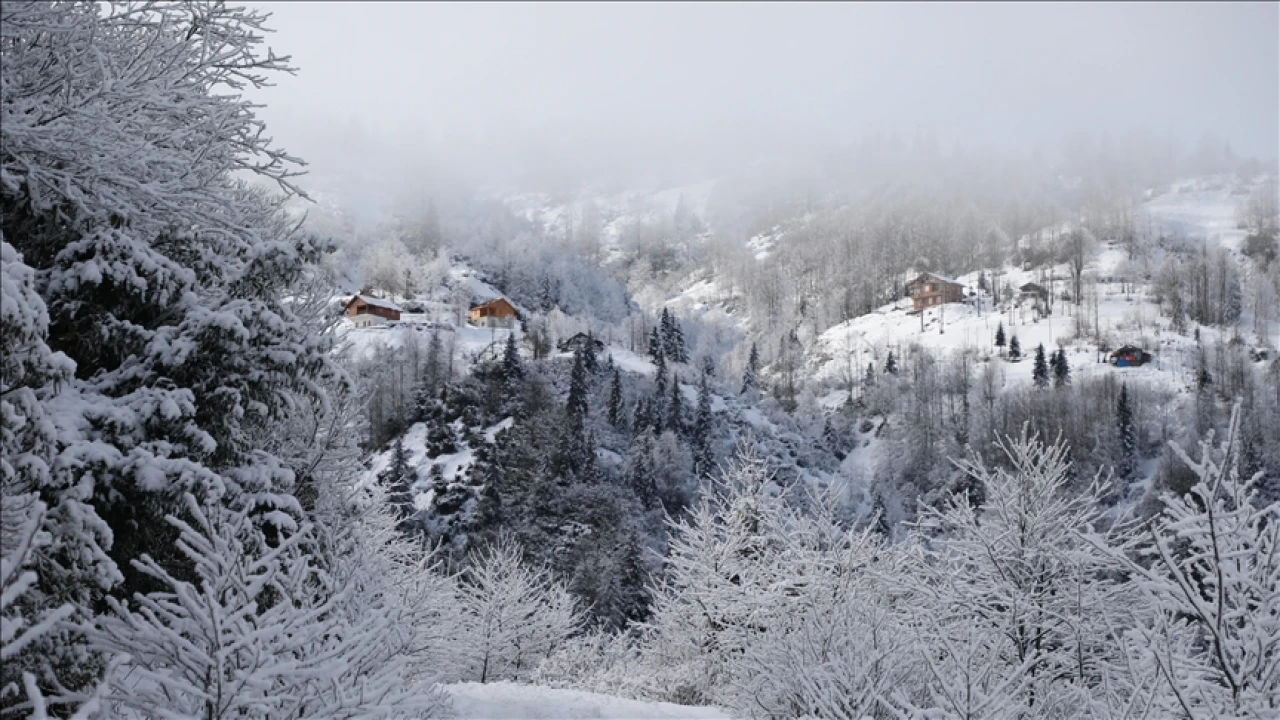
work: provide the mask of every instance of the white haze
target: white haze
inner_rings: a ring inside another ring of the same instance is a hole
[[[911,140],[922,133],[948,151],[1061,154],[1071,134],[1144,140],[1189,151],[1199,144],[1231,147],[1235,154],[1274,164],[1280,131],[1280,63],[1277,4],[670,4],[259,3],[273,13],[271,46],[292,56],[300,72],[254,97],[267,105],[262,114],[279,143],[310,160],[315,177],[334,185],[350,205],[367,205],[390,185],[400,194],[435,195],[460,184],[565,190],[590,183],[674,185],[722,175],[771,156],[816,157],[874,134]]]

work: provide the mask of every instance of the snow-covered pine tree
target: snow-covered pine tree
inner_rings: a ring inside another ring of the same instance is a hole
[[[1009,355],[1010,359],[1017,360],[1021,359],[1022,356],[1021,345],[1016,334],[1010,338],[1009,345]]]
[[[635,494],[645,509],[653,508],[657,499],[657,491],[652,464],[654,437],[650,428],[646,427],[642,430],[638,430],[629,450],[624,469],[624,482]]]
[[[666,356],[674,362],[687,363],[688,359],[683,332],[678,319],[664,307],[661,324],[662,332],[663,350]]]
[[[571,373],[567,399],[565,409],[566,422],[576,428],[582,428],[588,411],[589,375],[587,355],[588,351],[580,346],[575,353]]]
[[[1119,443],[1120,459],[1116,467],[1116,472],[1120,480],[1126,483],[1133,479],[1135,461],[1137,456],[1136,439],[1131,405],[1127,388],[1127,383],[1123,383],[1117,401],[1116,414]]]
[[[597,354],[596,341],[592,332],[588,331],[586,335],[586,342],[582,344],[581,349],[583,353],[584,361],[584,366],[589,376],[593,376],[599,371],[599,364]]]
[[[712,440],[713,420],[711,406],[711,395],[708,382],[708,376],[704,374],[700,377],[698,402],[690,440],[694,463],[694,473],[701,477],[706,477],[712,472],[714,464],[714,457],[712,451]]]
[[[393,512],[400,521],[402,531],[409,532],[412,517],[415,513],[414,500],[412,488],[416,478],[416,473],[409,463],[409,453],[404,444],[404,436],[398,436],[393,445],[389,464],[378,477],[388,490],[387,500]]]
[[[426,425],[426,452],[428,459],[458,452],[454,430],[449,420],[447,407],[449,402],[448,386],[442,386],[438,397],[427,411],[423,421]]]
[[[648,355],[651,361],[657,364],[661,362],[666,355],[663,342],[659,333],[658,326],[651,329],[648,346]]]
[[[1035,387],[1040,388],[1046,387],[1049,383],[1049,370],[1044,348],[1043,344],[1038,344],[1035,354],[1032,376]]]
[[[438,331],[432,331],[427,348],[422,381],[430,393],[434,393],[436,389],[442,385],[448,380],[446,368],[443,356],[444,352],[442,340]]]
[[[55,622],[73,612],[90,606],[93,596],[122,579],[104,549],[111,544],[111,530],[98,518],[85,485],[71,474],[54,470],[61,451],[73,457],[83,451],[80,442],[60,441],[52,413],[60,406],[75,411],[83,401],[73,380],[74,363],[45,344],[48,322],[45,304],[36,291],[35,273],[0,236],[0,419],[0,547],[4,560],[3,628],[0,633],[5,648],[0,663],[0,704],[7,707],[40,702],[56,713],[66,705],[54,696],[58,687],[77,689],[91,687],[104,662],[86,655],[81,645]]]
[[[509,389],[525,377],[525,371],[516,344],[514,332],[509,332],[505,343],[502,364],[502,375],[506,385]]]
[[[1002,321],[998,325],[994,340],[994,345],[1002,350],[1006,345],[1006,337]]]
[[[1070,384],[1070,371],[1068,358],[1064,348],[1060,348],[1054,355],[1053,365],[1054,387],[1061,387]]]
[[[6,3],[0,9],[5,35],[0,63],[0,106],[18,109],[0,127],[0,235],[23,255],[4,258],[34,269],[48,321],[41,338],[64,381],[61,394],[37,390],[37,401],[52,409],[57,437],[47,479],[37,487],[56,541],[36,551],[41,594],[53,590],[89,609],[108,588],[122,597],[161,586],[156,576],[138,571],[131,561],[147,553],[165,569],[187,574],[191,560],[173,550],[176,531],[162,520],[185,492],[229,502],[251,497],[262,521],[288,528],[305,514],[295,496],[299,477],[266,448],[279,427],[302,407],[327,403],[325,388],[341,375],[329,352],[331,342],[297,319],[288,296],[327,247],[283,218],[279,200],[245,185],[232,174],[250,172],[291,194],[294,160],[271,143],[241,90],[265,85],[269,75],[287,70],[286,59],[262,51],[264,13],[237,7],[156,2],[140,4]],[[92,662],[83,662],[63,684],[72,689],[96,683]],[[101,548],[107,549],[116,567],[101,563]],[[89,659],[70,641],[66,653]],[[62,659],[47,655],[48,666],[61,666]]]
[[[667,404],[666,421],[666,429],[678,435],[684,434],[685,426],[684,418],[685,414],[679,376],[673,376],[669,400]]]
[[[743,374],[741,394],[745,394],[757,392],[759,388],[758,380],[759,358],[757,345],[753,341],[750,351],[747,363]]]
[[[644,396],[637,399],[633,409],[632,430],[637,435],[645,429],[652,429],[653,425],[653,421],[649,402]]]
[[[586,421],[589,408],[588,404],[589,382],[586,355],[588,351],[580,346],[575,352],[566,404],[563,417],[565,421],[559,430],[560,438],[551,463],[551,471],[562,483],[572,479],[589,482],[595,481],[595,448],[588,435]]]
[[[623,406],[623,396],[620,372],[615,366],[612,373],[609,396],[607,406],[607,418],[610,424],[616,428],[623,429],[626,419]]]

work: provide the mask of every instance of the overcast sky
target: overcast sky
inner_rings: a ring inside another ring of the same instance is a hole
[[[1206,132],[1227,139],[1238,153],[1274,161],[1280,142],[1280,22],[1276,3],[996,4],[609,4],[273,3],[254,3],[273,12],[271,47],[292,56],[300,72],[258,98],[270,105],[263,113],[280,143],[308,154],[342,152],[343,136],[354,128],[397,148],[397,161],[466,166],[479,173],[544,165],[577,169],[647,160],[741,156],[773,149],[851,140],[877,128],[912,137],[917,130],[934,131],[944,146],[958,140],[967,146],[1022,148],[1077,130],[1121,132],[1139,127],[1171,134],[1188,147]]]

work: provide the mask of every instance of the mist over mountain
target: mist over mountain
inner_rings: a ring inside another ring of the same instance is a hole
[[[0,6],[0,717],[107,719],[444,718],[1274,718],[1280,712],[1280,175],[1277,4],[587,4],[7,2]]]

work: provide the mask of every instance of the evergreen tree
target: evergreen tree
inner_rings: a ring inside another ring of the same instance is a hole
[[[666,428],[678,435],[684,432],[684,411],[679,379],[678,376],[673,378],[671,385],[670,396],[666,417]]]
[[[599,371],[599,364],[597,354],[596,341],[591,331],[588,331],[586,341],[583,345],[582,349],[584,354],[584,366],[588,374],[593,376]]]
[[[4,575],[0,700],[5,713],[44,716],[39,687],[89,696],[101,673],[81,634],[70,635],[50,612],[72,601],[88,615],[107,609],[107,592],[134,602],[172,589],[169,578],[195,579],[201,559],[178,544],[180,530],[165,519],[184,513],[186,492],[209,504],[210,523],[222,530],[224,508],[246,508],[244,525],[299,526],[313,508],[317,479],[284,429],[316,408],[334,407],[329,389],[345,378],[332,353],[332,339],[304,314],[304,285],[330,244],[300,229],[283,214],[299,161],[273,144],[247,94],[289,69],[287,57],[266,52],[264,12],[214,3],[101,7],[95,3],[5,3],[0,6],[0,107],[0,265],[0,440]],[[11,512],[31,513],[40,538],[22,556],[39,570],[39,598],[22,597],[24,621],[11,622]],[[263,180],[283,193],[273,198],[252,186]],[[48,707],[48,715],[71,717],[72,708]],[[186,715],[187,699],[170,703],[176,715]],[[157,713],[132,707],[125,714],[149,718]],[[11,647],[14,637],[34,641]],[[146,663],[135,653],[132,668]]]
[[[1126,482],[1132,479],[1136,454],[1136,441],[1127,384],[1123,384],[1118,398],[1116,411],[1121,457],[1116,469],[1120,479]]]
[[[846,455],[842,448],[843,444],[832,422],[830,417],[825,419],[822,434],[823,443],[832,453],[839,460],[843,461]]]
[[[409,454],[403,443],[403,436],[399,436],[393,445],[389,465],[377,476],[387,490],[387,501],[400,523],[402,531],[406,529],[409,520],[415,511],[412,487],[417,475],[409,465]]]
[[[433,330],[428,345],[423,381],[431,393],[446,380],[443,363],[443,350],[441,337],[439,332]]]
[[[681,326],[678,320],[673,315],[669,315],[669,334],[666,340],[666,351],[668,355],[674,362],[687,363],[689,359],[687,353],[683,334]]]
[[[620,371],[616,368],[613,369],[607,408],[607,416],[609,423],[615,427],[620,428],[625,421],[625,417],[623,413],[623,398]]]
[[[508,387],[524,378],[524,368],[519,355],[514,332],[508,332],[502,363],[502,375]]]
[[[620,596],[617,603],[624,624],[641,623],[648,619],[651,600],[649,589],[648,574],[644,569],[638,533],[633,529],[626,531],[626,538],[621,547],[617,561],[619,568],[618,583]]]
[[[999,322],[995,337],[995,346],[1002,349],[1006,346],[1006,337],[1002,322]]]
[[[1049,381],[1049,370],[1044,348],[1043,344],[1038,344],[1036,351],[1033,369],[1033,382],[1036,387],[1044,387],[1048,385]]]
[[[649,336],[648,355],[651,361],[657,364],[661,362],[665,359],[665,354],[663,344],[657,327],[653,327]]]
[[[427,425],[426,440],[426,450],[428,458],[434,458],[447,454],[457,453],[453,428],[448,417],[448,386],[441,388],[439,397],[427,411],[424,420]]]
[[[644,397],[637,399],[633,412],[632,428],[635,433],[638,434],[646,430],[651,429],[653,422],[648,403]]]
[[[714,377],[716,373],[716,364],[714,358],[709,355],[704,355],[702,359],[702,368],[703,374],[710,377]]]
[[[873,363],[868,363],[864,376],[864,387],[871,387],[875,385],[875,380],[876,376]]]
[[[625,470],[625,481],[646,509],[653,509],[657,500],[657,492],[652,461],[654,437],[650,428],[639,431],[628,453]]]
[[[564,420],[558,445],[552,461],[552,473],[565,485],[574,480],[585,482],[595,482],[595,443],[586,428],[586,419],[589,409],[587,397],[589,391],[585,348],[579,347],[574,353],[574,362],[571,372],[569,390],[564,413]]]
[[[666,400],[666,396],[668,380],[668,371],[665,358],[662,354],[658,354],[655,363],[656,367],[655,376],[655,397],[660,406]]]
[[[1054,355],[1053,365],[1054,383],[1055,387],[1060,387],[1070,384],[1070,372],[1069,363],[1065,349],[1061,348]]]
[[[575,352],[570,381],[565,413],[567,423],[574,428],[582,428],[588,411],[588,362],[587,358],[588,352],[584,347],[580,346]]]
[[[745,394],[749,392],[754,392],[758,390],[758,380],[757,375],[759,367],[759,358],[757,345],[753,342],[750,352],[748,360],[743,376],[741,394]]]
[[[896,375],[898,372],[897,360],[893,351],[889,351],[884,368],[884,372],[888,374]]]
[[[714,461],[712,456],[711,447],[712,418],[711,401],[707,375],[703,374],[699,386],[699,398],[692,430],[691,446],[693,451],[694,467],[695,473],[701,477],[709,476],[713,468]]]
[[[1021,346],[1017,336],[1013,335],[1009,341],[1009,355],[1010,359],[1017,360],[1021,358]]]

